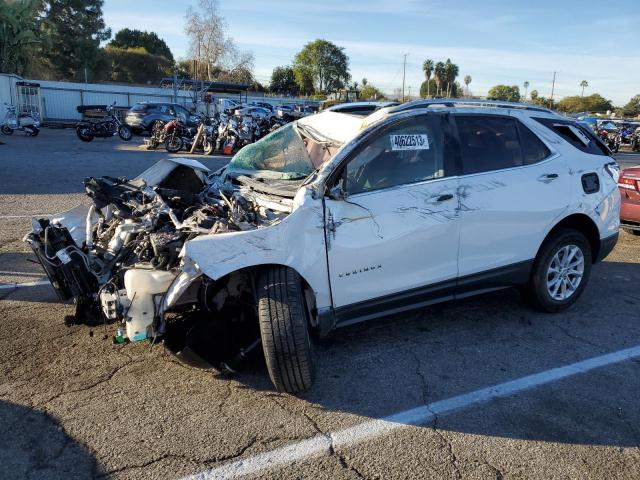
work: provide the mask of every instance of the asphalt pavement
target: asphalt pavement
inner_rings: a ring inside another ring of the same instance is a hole
[[[0,147],[0,432],[0,479],[54,478],[177,479],[200,474],[200,478],[284,478],[334,479],[475,478],[481,479],[568,478],[640,478],[640,238],[623,233],[612,255],[593,268],[591,280],[581,299],[568,311],[558,315],[539,314],[522,303],[517,291],[506,290],[338,330],[328,342],[316,346],[317,380],[312,390],[296,397],[273,391],[263,361],[257,357],[239,375],[227,376],[183,366],[156,344],[114,345],[112,339],[114,327],[65,326],[64,317],[73,313],[72,305],[59,304],[51,287],[41,283],[43,272],[22,240],[33,214],[55,213],[85,201],[81,180],[88,175],[133,176],[168,154],[144,150],[138,136],[129,145],[115,138],[82,144],[71,130],[43,130],[39,138],[3,137]],[[225,165],[226,157],[196,157],[212,169]],[[625,154],[616,157],[623,168],[640,163],[640,156]]]

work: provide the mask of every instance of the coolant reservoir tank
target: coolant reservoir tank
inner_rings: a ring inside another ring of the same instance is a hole
[[[124,281],[127,297],[131,303],[126,316],[126,334],[131,342],[143,340],[153,335],[152,325],[157,307],[160,300],[160,295],[165,293],[176,276],[168,271],[141,269],[135,269],[126,270]]]

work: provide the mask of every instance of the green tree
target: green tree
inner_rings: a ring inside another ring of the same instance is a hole
[[[452,63],[450,59],[448,58],[445,63],[445,67],[444,71],[445,77],[445,81],[447,86],[446,97],[453,97],[452,89],[452,85],[453,85],[459,73],[459,68],[457,64]]]
[[[580,84],[581,89],[582,87],[581,96],[584,97],[584,89],[589,86],[587,80],[582,80]]]
[[[628,103],[622,108],[622,115],[629,117],[635,117],[640,116],[640,95],[635,95],[637,96],[632,97]]]
[[[272,72],[269,88],[271,92],[282,94],[297,95],[299,91],[293,68],[290,66],[280,66],[275,68]]]
[[[497,100],[515,102],[520,102],[520,93],[518,85],[511,86],[503,85],[496,85],[490,89],[487,95],[487,99],[492,100]]]
[[[424,95],[422,92],[422,87],[420,93],[423,98],[428,98],[430,95],[430,86],[431,82],[430,82],[434,69],[434,63],[432,59],[428,59],[424,61],[422,68],[427,82],[423,82],[426,86],[426,91]]]
[[[171,75],[173,64],[169,59],[162,55],[154,55],[147,52],[145,48],[141,47],[135,48],[120,48],[109,45],[102,50],[101,59],[96,69],[96,78],[100,80],[143,84],[158,83],[162,77]]]
[[[64,79],[84,79],[84,69],[93,70],[99,60],[99,46],[101,42],[110,38],[111,32],[105,25],[102,12],[103,0],[50,0],[45,2],[45,10],[44,27],[46,34],[50,39],[50,46],[43,53],[47,62],[57,78]]]
[[[359,93],[360,99],[365,100],[384,100],[385,96],[380,90],[371,84],[367,83],[362,88]]]
[[[466,75],[464,78],[464,83],[466,87],[466,94],[468,97],[469,93],[469,85],[472,81],[472,77],[470,75]]]
[[[579,96],[575,96],[565,97],[557,103],[558,110],[571,113],[584,112],[605,112],[609,110],[613,110],[613,106],[611,102],[598,94],[593,94],[587,97]]]
[[[432,78],[428,81],[426,80],[421,84],[420,89],[420,96],[423,98],[427,98],[431,97],[430,92],[436,92],[437,88],[435,79],[433,78]]]
[[[319,93],[332,92],[343,88],[351,78],[349,71],[349,60],[343,48],[325,40],[318,39],[306,44],[301,51],[297,53],[294,59],[293,70],[300,90],[306,93],[314,92]]]
[[[539,92],[536,90],[532,90],[530,95],[531,97],[532,102],[534,102],[538,99],[539,95]]]
[[[174,58],[170,49],[163,39],[162,39],[154,32],[141,31],[134,29],[125,28],[118,31],[112,41],[107,45],[114,47],[124,49],[143,47],[149,54],[166,57],[173,64]]]
[[[43,44],[40,32],[40,23],[42,11],[42,2],[37,0],[2,0],[0,4],[0,72],[24,75],[28,69],[32,60],[37,54],[37,48]]]
[[[434,77],[436,85],[436,97],[442,96],[442,87],[446,81],[446,77],[445,64],[444,62],[437,62],[434,67]]]
[[[363,86],[363,87],[367,85],[368,81],[367,78],[363,78],[361,82]]]

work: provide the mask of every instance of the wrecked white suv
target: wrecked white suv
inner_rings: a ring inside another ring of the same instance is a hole
[[[312,337],[324,337],[336,327],[490,290],[518,286],[537,308],[554,313],[571,305],[583,292],[593,263],[607,256],[617,241],[619,222],[618,169],[608,150],[590,131],[547,110],[520,104],[458,102],[444,100],[412,102],[378,111],[365,119],[331,111],[301,119],[242,149],[223,170],[213,173],[194,160],[163,160],[134,179],[102,177],[85,179],[86,189],[94,204],[89,208],[79,207],[54,219],[34,219],[32,232],[26,236],[62,300],[75,299],[77,322],[123,322],[128,340],[163,339],[166,347],[187,363],[233,371],[261,343],[271,379],[278,390],[293,392],[309,388],[313,381]]]

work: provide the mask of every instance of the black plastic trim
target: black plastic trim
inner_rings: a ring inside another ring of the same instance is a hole
[[[600,240],[600,246],[599,250],[598,255],[594,261],[594,263],[599,262],[605,259],[611,252],[614,248],[617,243],[619,237],[619,233],[615,233],[615,234]]]
[[[529,260],[463,277],[421,287],[333,309],[336,328],[380,317],[424,307],[433,304],[466,297],[499,289],[525,284],[529,279],[534,260]]]

